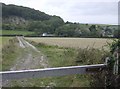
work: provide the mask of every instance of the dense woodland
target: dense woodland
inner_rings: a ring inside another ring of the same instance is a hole
[[[34,32],[36,33],[32,35],[35,36],[40,36],[44,33],[48,34],[52,34],[52,36],[56,36],[71,37],[118,37],[120,30],[118,33],[118,26],[116,25],[108,25],[86,24],[76,23],[68,22],[70,21],[64,22],[64,21],[61,17],[57,16],[53,16],[46,14],[45,13],[38,10],[32,9],[27,7],[12,5],[7,5],[2,3],[2,16],[3,20],[2,29],[5,30],[20,30],[24,31],[25,30]]]

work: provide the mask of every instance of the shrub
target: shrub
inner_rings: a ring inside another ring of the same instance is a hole
[[[88,64],[86,65],[90,64],[88,65],[95,64],[102,64],[106,61],[104,60],[109,54],[110,56],[110,53],[106,51],[92,48],[87,48],[83,49],[79,49],[78,51],[78,54],[76,58],[76,62],[78,65],[82,65],[80,64],[84,65]],[[90,81],[89,79],[90,83],[90,86],[94,88],[99,87],[105,87],[105,71],[103,71],[89,75],[85,75],[90,77]]]

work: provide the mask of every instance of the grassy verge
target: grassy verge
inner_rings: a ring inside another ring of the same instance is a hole
[[[20,51],[20,50],[17,46],[18,41],[16,40],[18,39],[12,38],[14,39],[9,39],[9,40],[6,45],[5,44],[2,48],[2,69],[3,71],[8,70],[10,69],[18,55],[19,55]]]
[[[12,37],[0,37],[0,48],[1,50],[3,46],[7,44],[8,44],[9,39],[12,39]]]
[[[3,59],[2,61],[3,57],[2,59],[3,53],[3,48],[7,45],[9,44],[9,40],[13,38],[11,37],[0,37],[0,61],[1,67],[0,65],[0,70],[2,70],[2,63]],[[6,48],[6,50],[7,50],[7,49]]]
[[[72,66],[76,65],[75,61],[74,60],[76,56],[76,50],[71,48],[66,48],[62,47],[54,46],[40,45],[40,44],[36,47],[44,53],[42,54],[45,54],[48,59],[48,61],[51,67],[61,67],[68,66]]]

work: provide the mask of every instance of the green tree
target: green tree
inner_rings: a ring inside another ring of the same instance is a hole
[[[35,31],[37,35],[40,35],[45,32],[48,33],[50,31],[49,26],[50,25],[47,25],[40,21],[36,21],[29,23],[29,24],[27,28],[29,31]]]
[[[58,28],[57,29],[55,32],[58,36],[64,36],[71,37],[75,36],[75,29],[73,25],[69,24],[66,24]]]
[[[91,34],[90,33],[91,37],[100,37],[101,35],[101,28],[100,27],[96,25],[92,25],[92,27],[91,25],[89,29]]]

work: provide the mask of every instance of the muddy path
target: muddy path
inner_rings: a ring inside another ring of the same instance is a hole
[[[15,37],[18,39],[19,43],[18,45],[21,50],[20,54],[16,60],[14,64],[14,65],[9,69],[13,71],[18,70],[23,70],[32,69],[45,68],[49,67],[49,65],[46,57],[44,56],[46,55],[44,55],[34,46],[24,39],[24,37]],[[12,86],[10,82],[11,81],[3,81],[2,86],[6,86],[4,87],[8,86],[6,87]]]

